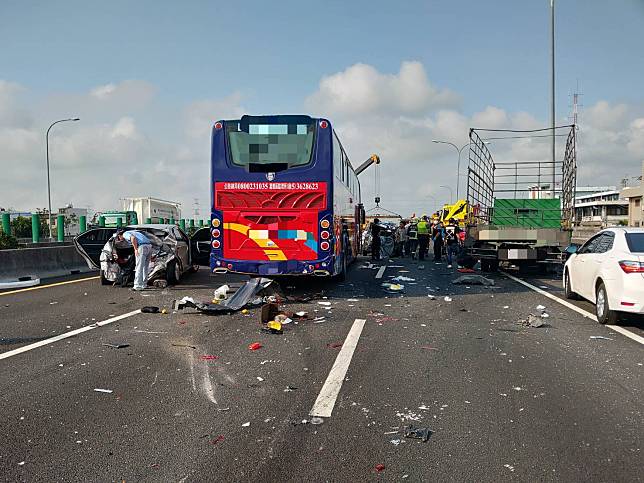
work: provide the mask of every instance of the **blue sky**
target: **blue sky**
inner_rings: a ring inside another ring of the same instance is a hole
[[[257,111],[284,111],[302,109],[301,100],[313,90],[321,77],[362,61],[386,72],[396,71],[402,59],[422,61],[430,77],[438,86],[448,86],[463,96],[463,109],[467,114],[492,104],[545,117],[548,111],[549,42],[548,31],[549,2],[545,0],[448,1],[350,2],[257,1],[231,2],[78,1],[50,2],[3,1],[0,10],[0,63],[3,77],[30,87],[39,96],[55,91],[87,90],[102,83],[135,78],[153,82],[167,101],[178,103],[238,90],[248,95]],[[644,68],[644,3],[640,0],[559,0],[557,5],[559,113],[566,114],[569,93],[579,79],[587,104],[599,99],[614,101],[640,99]]]
[[[140,133],[154,149],[136,148],[141,162],[156,162],[160,152],[195,150],[184,142],[187,106],[200,102],[213,102],[204,106],[234,105],[251,113],[306,113],[308,98],[319,90],[321,79],[346,71],[357,64],[366,64],[384,77],[398,75],[404,61],[419,62],[433,88],[449,90],[456,100],[449,107],[464,126],[492,105],[509,114],[523,112],[542,124],[549,120],[549,0],[362,1],[227,1],[59,1],[2,1],[0,5],[0,80],[19,85],[11,108],[31,111],[33,133],[40,130],[50,116],[81,115],[83,126],[66,127],[57,134],[60,143],[69,133],[108,123],[123,130],[134,140]],[[608,114],[619,121],[622,131],[632,130],[633,121],[644,115],[644,48],[644,0],[557,0],[557,118],[564,121],[569,112],[570,94],[579,80],[584,105],[594,120]],[[82,97],[98,87],[132,80],[145,82],[153,93],[144,107],[112,103],[110,109],[87,108]],[[627,157],[622,171],[635,172],[644,156],[634,146],[629,153],[615,152],[614,157]],[[367,112],[346,124],[347,129],[374,121]],[[436,128],[441,122],[440,115],[429,111],[423,122]],[[361,158],[368,149],[356,141],[354,158]],[[434,148],[436,163],[449,154],[441,147]],[[467,137],[465,127],[460,135],[444,129],[458,143]],[[14,162],[15,150],[3,158],[0,145],[0,163]],[[378,115],[404,118],[405,114],[392,109]],[[87,193],[77,203],[103,203],[106,197],[92,201]],[[220,115],[212,109],[212,121]],[[16,202],[32,203],[28,197]]]

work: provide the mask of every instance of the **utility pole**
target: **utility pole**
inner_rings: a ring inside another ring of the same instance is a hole
[[[555,190],[556,174],[555,164],[556,160],[555,145],[555,125],[556,121],[555,114],[555,0],[550,0],[551,14],[551,119],[552,137],[551,141],[552,157],[551,162],[552,160],[552,181],[551,188],[552,198],[556,198]]]

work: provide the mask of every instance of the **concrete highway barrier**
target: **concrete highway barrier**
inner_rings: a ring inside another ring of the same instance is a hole
[[[16,281],[25,277],[37,278],[41,279],[91,271],[83,258],[79,255],[74,246],[68,245],[64,246],[29,248],[5,250],[0,250],[0,282]]]

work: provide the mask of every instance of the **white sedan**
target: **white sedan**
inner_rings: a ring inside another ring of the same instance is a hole
[[[576,250],[566,262],[563,277],[565,296],[570,299],[581,297],[595,303],[597,319],[602,324],[613,324],[618,321],[621,312],[640,314],[644,313],[644,229],[632,228],[612,228],[601,231]]]

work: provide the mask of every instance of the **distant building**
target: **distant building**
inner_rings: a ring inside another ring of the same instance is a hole
[[[617,186],[576,186],[575,197],[577,198],[598,193],[617,190]],[[552,197],[552,192],[550,188],[550,183],[539,185],[534,185],[529,188],[529,199],[548,199]],[[555,197],[559,199],[561,191],[561,187],[560,183],[555,183]]]
[[[640,180],[640,185],[635,187],[627,187],[621,190],[621,196],[629,201],[629,213],[628,222],[629,226],[639,227],[644,225],[644,221],[642,199],[644,191],[644,185]],[[644,176],[644,163],[643,161],[642,171]]]
[[[613,189],[580,195],[578,189],[578,194],[575,198],[575,222],[578,224],[590,224],[599,225],[603,227],[617,225],[622,222],[628,220],[629,206],[629,201],[620,197],[620,191],[613,187],[608,187]]]
[[[70,221],[65,228],[65,235],[78,235],[80,232],[80,216],[87,216],[87,208],[75,208],[71,203],[65,207],[58,209],[58,215],[64,215],[66,220]],[[56,214],[53,214],[52,219],[52,230],[55,234],[57,230],[57,218]]]

